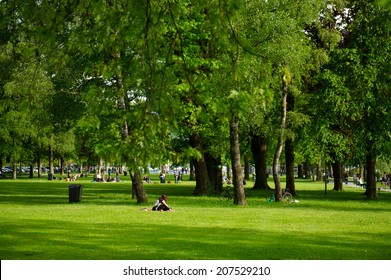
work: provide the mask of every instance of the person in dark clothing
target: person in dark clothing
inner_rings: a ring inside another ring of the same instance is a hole
[[[172,211],[172,209],[167,203],[167,195],[163,194],[159,199],[157,199],[153,207],[152,208],[153,211]]]

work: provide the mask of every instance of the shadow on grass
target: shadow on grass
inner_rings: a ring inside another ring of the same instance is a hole
[[[131,223],[105,222],[94,222],[87,224],[76,222],[52,220],[23,220],[23,224],[12,224],[6,220],[2,222],[2,248],[0,254],[0,259],[74,259],[78,260],[91,259],[113,260],[174,259],[187,260],[196,259],[200,260],[205,259],[304,259],[391,259],[391,246],[387,234],[381,234],[372,239],[370,229],[360,231],[353,235],[347,231],[334,236],[316,233],[303,234],[288,231],[276,233],[266,227],[257,229],[235,228],[228,225],[221,227],[211,225],[207,227],[171,225],[165,225],[163,230],[156,230],[159,226],[158,221],[144,223],[132,221]]]

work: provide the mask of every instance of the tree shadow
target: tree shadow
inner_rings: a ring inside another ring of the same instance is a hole
[[[373,238],[369,228],[353,233],[346,231],[341,231],[336,237],[316,232],[303,234],[287,231],[283,233],[276,234],[272,228],[265,227],[243,228],[233,227],[228,224],[223,226],[208,225],[204,227],[184,225],[165,225],[163,232],[155,229],[161,226],[158,219],[147,223],[142,221],[129,223],[107,222],[92,222],[85,225],[81,222],[63,221],[47,219],[43,220],[23,220],[23,224],[12,224],[6,220],[2,225],[2,236],[3,243],[0,255],[1,259],[54,259],[61,260],[65,259],[80,260],[90,259],[103,260],[170,260],[174,259],[185,260],[252,260],[263,259],[274,260],[305,259],[309,260],[376,259],[391,259],[391,246],[388,233],[380,234]]]

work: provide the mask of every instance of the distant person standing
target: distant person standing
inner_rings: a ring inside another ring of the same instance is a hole
[[[384,176],[382,178],[382,184],[385,188],[388,184],[388,181],[387,176],[385,173]]]
[[[349,178],[348,172],[345,172],[344,175],[344,179],[346,186],[348,183],[348,176]]]

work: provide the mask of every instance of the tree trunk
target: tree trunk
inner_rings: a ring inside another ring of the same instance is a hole
[[[263,135],[257,135],[251,134],[251,149],[253,157],[255,168],[255,172],[256,176],[255,179],[255,183],[252,189],[261,189],[266,190],[270,189],[267,180],[267,168],[266,164],[267,152],[267,144],[268,140],[267,136]]]
[[[41,178],[42,174],[42,167],[41,169],[42,165],[41,160],[41,156],[39,156],[37,161],[38,171],[38,178]]]
[[[148,200],[147,195],[143,186],[143,183],[140,171],[138,168],[137,170],[132,173],[132,170],[129,171],[132,182],[132,193],[134,193],[136,197],[137,201],[137,203],[148,203]]]
[[[292,195],[296,195],[295,185],[294,166],[294,142],[292,138],[286,139],[285,145],[286,177],[286,191],[290,192]],[[293,93],[288,91],[287,98],[287,104],[286,106],[287,112],[293,112],[295,106],[294,101],[295,101]],[[289,129],[293,129],[292,125],[289,125]]]
[[[53,180],[54,178],[54,161],[53,150],[51,145],[49,145],[49,173],[48,178],[49,180]]]
[[[318,161],[316,167],[316,181],[322,181],[321,163],[322,162]]]
[[[226,164],[227,172],[227,176],[225,176],[229,179],[231,179],[231,168],[229,163]]]
[[[279,161],[281,154],[283,146],[284,140],[284,135],[286,124],[287,104],[288,86],[284,82],[284,86],[282,94],[281,109],[281,119],[280,128],[277,146],[274,156],[273,163],[273,176],[275,187],[275,201],[282,201],[282,190],[279,175]]]
[[[222,181],[222,170],[221,165],[222,165],[220,156],[216,158],[209,154],[210,153],[205,153],[205,159],[208,175],[209,180],[211,184],[213,187],[214,192],[219,193],[221,193],[223,184]]]
[[[101,159],[99,159],[98,172],[98,174],[102,175],[100,174],[102,174],[101,170],[102,172],[103,160]]]
[[[132,197],[133,199],[135,194],[138,203],[147,203],[148,199],[144,188],[142,179],[140,171],[138,167],[139,165],[136,159],[131,159],[127,153],[123,155],[125,162],[131,162],[130,166],[134,166],[128,171],[132,181]],[[123,76],[123,71],[119,65],[116,71],[116,82],[118,94],[117,103],[117,107],[118,111],[127,112],[129,109],[127,105],[126,98],[127,93],[124,87],[122,78]],[[121,139],[126,145],[128,140],[129,135],[133,132],[129,128],[129,127],[127,118],[125,114],[120,121],[122,123],[120,131]],[[99,162],[99,169],[98,171],[101,175],[101,168],[103,164],[102,158]],[[116,53],[114,57],[119,58],[121,53]]]
[[[249,160],[249,156],[246,154],[244,157],[244,165],[245,163],[244,172],[244,180],[245,180],[249,181],[250,179],[250,171],[249,173],[250,167]]]
[[[376,174],[375,176],[376,168],[376,156],[373,155],[369,153],[366,158],[366,178],[367,176],[366,183],[366,190],[365,194],[368,199],[375,199],[377,198],[376,185]]]
[[[329,177],[333,178],[334,175],[333,174],[332,166],[331,163],[327,163],[326,167],[327,165],[327,170]]]
[[[343,176],[342,167],[342,163],[338,161],[336,161],[332,163],[333,174],[334,184],[334,191],[343,191]]]
[[[34,164],[32,161],[30,164],[29,178],[33,178],[34,176]]]
[[[234,204],[239,205],[247,205],[244,189],[243,182],[243,175],[242,168],[240,160],[239,134],[238,126],[239,122],[238,117],[233,114],[230,121],[230,134],[231,158],[233,174],[234,196]]]
[[[65,161],[64,157],[62,155],[60,158],[60,176],[63,176],[64,175]]]
[[[311,178],[310,169],[310,164],[309,166],[308,162],[305,162],[303,165],[304,176],[306,180],[307,179]]]
[[[292,195],[296,195],[295,185],[294,176],[294,149],[293,140],[288,138],[285,142],[285,151],[286,171],[286,191],[290,192]]]
[[[298,164],[298,178],[303,179],[304,177],[303,169],[303,165],[302,164]]]
[[[190,137],[190,143],[191,147],[197,149],[201,154],[201,158],[199,159],[195,159],[194,161],[195,173],[196,181],[196,185],[195,189],[193,193],[195,195],[204,195],[208,194],[208,186],[209,182],[208,178],[208,174],[205,161],[202,142],[201,137],[197,134],[193,133]]]
[[[12,166],[13,170],[12,175],[12,179],[15,179],[13,180],[17,179],[17,163],[15,162],[13,162]]]

